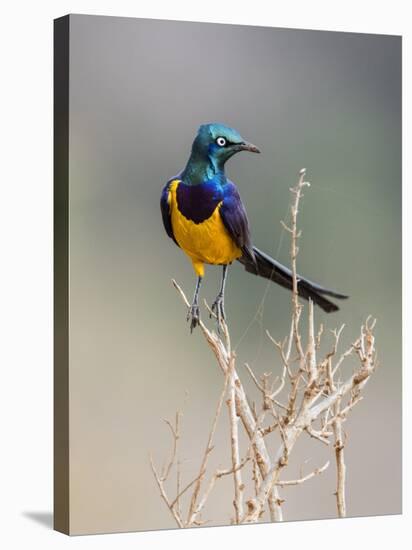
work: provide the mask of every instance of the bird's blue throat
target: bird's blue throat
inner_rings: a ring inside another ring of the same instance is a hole
[[[194,186],[202,184],[212,180],[217,184],[223,185],[227,182],[224,168],[224,162],[213,155],[213,151],[210,151],[208,155],[200,154],[193,150],[185,168],[181,174],[182,181],[187,185]]]

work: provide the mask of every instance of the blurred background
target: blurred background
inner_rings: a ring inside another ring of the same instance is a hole
[[[346,423],[347,507],[349,516],[401,513],[401,37],[75,15],[71,16],[70,57],[70,375],[71,529],[76,534],[175,527],[174,522],[161,499],[149,466],[149,450],[159,466],[166,460],[171,436],[162,418],[172,418],[177,408],[184,408],[181,449],[183,484],[197,472],[223,382],[221,374],[199,331],[190,336],[185,307],[170,282],[175,277],[190,298],[196,281],[190,263],[164,232],[159,209],[159,196],[165,182],[183,168],[199,124],[216,120],[233,127],[262,150],[262,155],[237,154],[227,165],[228,176],[237,183],[249,216],[255,244],[288,264],[289,241],[279,222],[287,219],[291,186],[296,182],[299,169],[305,166],[311,186],[305,193],[298,222],[303,232],[297,270],[315,281],[350,295],[338,313],[328,316],[316,308],[316,320],[331,329],[346,323],[341,346],[350,345],[367,315],[377,317],[377,342],[380,366],[365,390],[365,397]],[[257,374],[280,371],[279,360],[264,333],[266,328],[279,340],[289,332],[290,294],[282,288],[251,276],[237,263],[230,270],[225,303],[240,374],[251,394],[255,391],[242,365],[247,361]],[[336,518],[334,463],[326,473],[300,486],[283,489],[285,520]],[[295,449],[285,477],[290,479],[324,464],[331,450],[304,437]],[[232,478],[219,481],[203,516],[213,525],[229,523],[232,512]],[[224,411],[210,468],[229,465],[230,455]],[[211,302],[217,293],[221,269],[209,266],[201,295]],[[263,298],[263,315],[255,317]]]

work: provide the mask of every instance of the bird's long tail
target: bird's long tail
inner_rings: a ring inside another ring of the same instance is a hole
[[[292,291],[293,279],[291,270],[257,248],[253,246],[254,255],[254,259],[244,254],[238,261],[242,263],[247,271],[254,274],[273,281]],[[323,287],[313,282],[298,275],[298,293],[302,298],[311,299],[314,303],[318,305],[326,312],[333,312],[340,309],[337,305],[324,297],[325,295],[339,299],[345,299],[349,297],[344,295]]]

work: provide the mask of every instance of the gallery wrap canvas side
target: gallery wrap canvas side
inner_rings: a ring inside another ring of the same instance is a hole
[[[69,188],[69,74],[69,15],[54,21],[54,528],[66,534],[70,533],[69,520],[69,356],[68,352],[69,330],[68,318],[69,312],[68,282],[69,272],[68,264],[69,260],[68,248],[69,230],[68,226]]]

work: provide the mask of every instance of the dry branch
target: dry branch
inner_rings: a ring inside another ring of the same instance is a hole
[[[235,378],[234,374],[235,362],[235,356],[232,354],[230,361],[228,370],[229,374],[229,397],[227,402],[229,410],[230,426],[231,449],[232,467],[234,482],[234,487],[235,497],[233,502],[235,510],[235,523],[239,523],[243,513],[243,501],[242,497],[244,486],[242,482],[241,471],[239,467],[240,462],[239,449],[238,418],[236,413],[235,390]]]
[[[233,475],[233,489],[234,523],[257,523],[267,510],[272,521],[283,521],[281,489],[302,484],[322,474],[329,467],[329,460],[321,467],[296,479],[284,480],[283,476],[296,443],[303,433],[325,446],[325,452],[334,451],[337,472],[336,487],[337,512],[339,517],[346,516],[345,483],[346,477],[344,423],[354,408],[363,398],[362,392],[376,366],[374,323],[369,317],[361,328],[359,337],[346,350],[338,351],[344,325],[333,331],[333,345],[326,354],[321,353],[324,328],[322,324],[315,331],[314,306],[310,299],[308,305],[308,333],[304,337],[300,328],[303,310],[298,294],[297,257],[299,249],[297,243],[301,235],[297,225],[297,220],[303,189],[309,186],[303,169],[296,185],[292,190],[291,221],[289,226],[282,222],[291,238],[290,255],[293,280],[291,302],[292,309],[289,335],[283,341],[274,339],[267,330],[267,337],[275,347],[279,361],[279,374],[265,373],[258,377],[247,363],[247,370],[259,399],[252,398],[252,391],[247,393],[236,369],[236,357],[231,348],[230,333],[225,321],[221,321],[221,332],[216,333],[200,321],[200,329],[223,374],[224,382],[197,476],[182,487],[178,455],[180,433],[179,412],[176,416],[174,424],[166,421],[172,433],[173,439],[170,459],[160,475],[157,471],[151,458],[151,466],[161,496],[180,528],[205,524],[202,515],[216,483],[224,476]],[[208,461],[213,448],[213,441],[224,400],[228,404],[230,468],[208,472]],[[358,365],[349,376],[344,377],[343,366],[350,355],[357,357]],[[176,495],[172,500],[165,489],[174,467],[176,471]],[[240,433],[241,426],[247,438],[249,447],[242,452]],[[181,287],[172,281],[187,308],[190,305]],[[186,520],[182,511],[184,500],[188,500]],[[273,447],[274,442],[278,446],[273,454],[267,450]],[[205,304],[207,311],[214,316],[209,307]],[[249,496],[246,501],[243,494],[248,492]],[[203,487],[206,476],[209,480]]]
[[[314,477],[323,473],[329,466],[330,462],[328,460],[323,466],[300,478],[293,480],[286,480],[282,481],[282,480],[277,482],[277,485],[282,487],[287,486],[298,485],[303,483]]]

